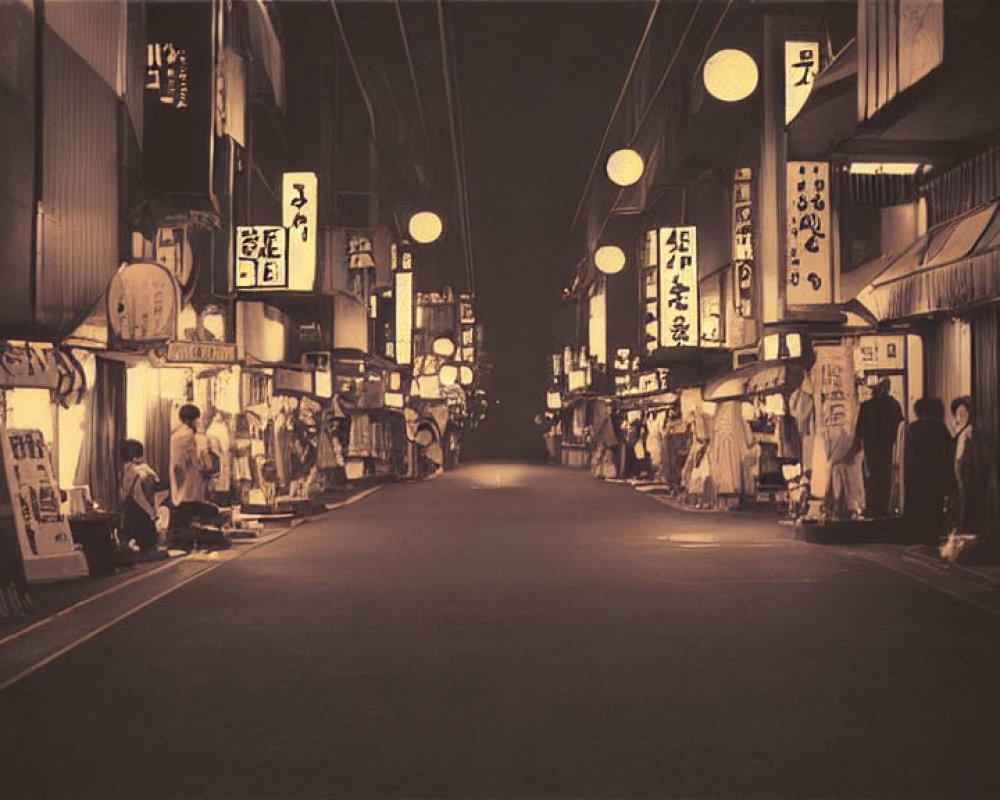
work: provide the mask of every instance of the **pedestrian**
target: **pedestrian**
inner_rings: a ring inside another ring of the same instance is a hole
[[[217,507],[208,503],[208,483],[213,474],[212,462],[207,450],[207,440],[198,431],[198,421],[201,415],[200,409],[192,404],[181,405],[178,413],[179,424],[172,433],[170,447],[170,464],[171,500],[175,510],[175,521],[179,526],[193,519],[210,517],[217,515]]]
[[[945,532],[945,503],[953,485],[952,469],[942,469],[942,465],[952,463],[952,439],[944,420],[944,404],[939,398],[925,397],[914,402],[915,419],[907,428],[905,436],[904,459],[904,517],[908,527],[922,543],[937,544]]]
[[[865,516],[869,518],[885,517],[889,515],[892,484],[893,455],[899,426],[904,418],[900,404],[890,393],[890,380],[883,377],[872,389],[872,397],[861,404],[856,422],[853,440],[847,452],[834,463],[843,464],[852,460],[860,450],[864,452],[864,462]]]
[[[987,451],[981,430],[976,422],[974,405],[970,396],[954,398],[950,406],[955,428],[953,456],[955,484],[953,520],[959,533],[981,535],[986,532],[985,517],[987,506],[986,490],[989,465]]]
[[[139,441],[130,439],[122,444],[123,469],[120,477],[119,494],[121,505],[119,539],[120,545],[127,546],[134,541],[142,557],[150,557],[156,554],[159,535],[156,529],[157,517],[155,494],[160,481],[156,473],[144,460],[144,447]]]

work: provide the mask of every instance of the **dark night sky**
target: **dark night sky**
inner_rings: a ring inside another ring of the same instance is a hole
[[[619,91],[650,11],[650,4],[604,0],[600,2],[463,2],[451,5],[464,125],[467,172],[479,315],[485,327],[489,360],[494,364],[493,403],[486,425],[469,440],[467,453],[513,457],[543,453],[543,442],[532,418],[543,408],[549,354],[553,351],[553,320],[560,288],[565,284],[573,262],[569,241],[572,218]]]

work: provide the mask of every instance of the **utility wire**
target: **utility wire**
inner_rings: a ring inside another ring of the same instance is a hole
[[[474,253],[472,237],[471,215],[469,209],[468,187],[463,115],[457,62],[453,69],[453,75],[457,116],[458,141],[461,167],[461,179],[463,212],[466,228],[466,238],[467,278],[470,292],[475,295],[475,276]],[[455,53],[453,29],[449,26],[448,30],[452,51]]]
[[[601,159],[617,113],[623,101],[632,79],[636,67],[652,28],[655,18],[660,6],[661,0],[654,0],[654,4],[647,21],[645,29],[636,48],[629,68],[611,113],[595,159],[591,168],[573,219],[571,227],[576,225],[581,211]]]
[[[421,127],[426,148],[430,153],[430,139],[426,122],[426,118],[411,52],[401,7],[400,0],[395,0],[394,5],[405,56],[411,80]]]
[[[674,54],[641,117],[629,142],[629,146],[633,145],[641,130],[643,125],[653,107],[658,96],[665,84],[679,55],[682,46],[692,27],[702,0],[700,0],[691,16]],[[707,39],[698,65],[702,64],[705,60],[713,42],[726,16],[734,4],[736,0],[728,0],[727,5],[722,11],[711,33]],[[612,215],[609,211],[602,224],[598,237],[603,233]],[[624,186],[618,192],[613,208],[618,204],[625,190]]]
[[[463,246],[466,276],[470,291],[474,291],[471,267],[468,257],[468,238],[467,223],[463,210],[465,206],[463,199],[461,160],[459,156],[459,152],[450,64],[449,59],[444,14],[443,0],[438,0],[437,5],[438,24],[442,55],[442,65],[452,146],[452,153],[456,195]]]
[[[330,4],[347,57],[352,68],[359,91],[364,101],[369,121],[372,141],[376,141],[376,131],[374,110],[370,99],[363,83],[360,72],[347,38],[342,19],[340,15],[336,0],[330,0]]]

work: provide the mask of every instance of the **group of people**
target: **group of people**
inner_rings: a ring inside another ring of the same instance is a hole
[[[984,534],[988,529],[986,499],[989,456],[982,434],[975,421],[975,409],[971,397],[961,396],[952,401],[950,408],[953,419],[954,433],[950,432],[944,420],[945,410],[943,402],[936,398],[922,398],[914,404],[916,419],[906,430],[904,454],[904,517],[912,530],[929,543],[937,543],[949,527],[966,534]]]
[[[981,432],[975,423],[975,411],[971,396],[961,396],[951,401],[952,431],[945,421],[945,405],[939,398],[925,397],[914,402],[915,420],[906,427],[903,443],[903,516],[909,530],[925,543],[936,544],[950,528],[964,534],[983,534],[987,531],[985,497],[989,467],[989,458]],[[872,388],[872,397],[861,404],[851,445],[838,462],[848,462],[861,450],[864,454],[865,517],[872,518],[889,516],[892,503],[892,469],[898,428],[904,417],[899,402],[890,395],[888,379],[883,379]]]
[[[170,443],[169,491],[162,490],[159,476],[145,461],[145,451],[141,442],[131,439],[124,441],[122,448],[123,465],[119,488],[121,505],[119,535],[120,544],[127,547],[135,546],[142,557],[150,558],[162,553],[167,542],[168,520],[171,529],[178,530],[197,520],[211,521],[219,516],[219,508],[214,501],[226,501],[226,491],[213,491],[214,486],[225,486],[219,479],[226,466],[226,461],[217,442],[214,448],[209,436],[199,431],[200,409],[191,403],[180,406],[178,414],[179,423],[172,433]],[[168,495],[170,508],[164,511]]]

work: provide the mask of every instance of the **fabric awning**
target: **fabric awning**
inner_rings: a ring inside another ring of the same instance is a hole
[[[747,398],[755,396],[791,391],[801,382],[804,370],[799,362],[786,362],[784,363],[760,363],[720,377],[706,385],[703,396],[706,401],[717,402],[725,400]]]
[[[1000,214],[996,211],[1000,202],[996,200],[972,210],[958,218],[937,225],[887,262],[853,298],[881,321],[917,316],[938,311],[950,311],[973,303],[1000,299]]]

